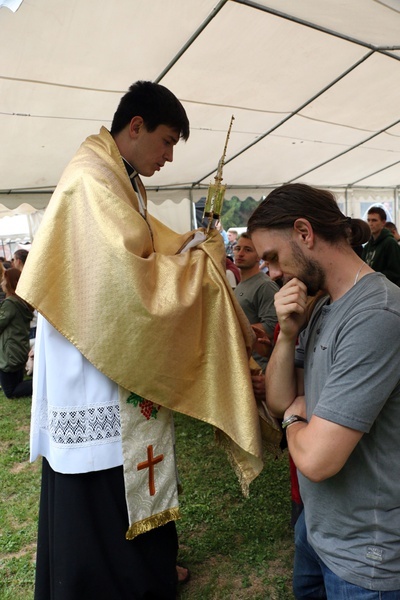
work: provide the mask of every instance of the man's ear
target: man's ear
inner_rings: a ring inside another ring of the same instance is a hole
[[[129,127],[130,138],[136,138],[144,124],[143,118],[140,116],[136,116],[131,119]]]
[[[299,218],[294,223],[293,227],[295,235],[299,240],[299,241],[307,246],[307,248],[312,248],[314,244],[314,232],[310,223],[307,219]]]

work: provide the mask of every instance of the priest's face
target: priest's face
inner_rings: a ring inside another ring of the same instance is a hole
[[[160,125],[152,132],[148,131],[143,121],[134,123],[130,130],[131,138],[129,152],[130,156],[125,157],[141,176],[149,177],[162,168],[166,162],[172,162],[173,158],[173,152],[174,146],[179,142],[179,133],[174,129],[166,125]]]

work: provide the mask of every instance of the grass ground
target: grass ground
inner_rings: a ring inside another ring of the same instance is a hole
[[[177,522],[180,544],[180,562],[188,566],[192,575],[191,580],[178,592],[181,600],[291,600],[291,569],[293,552],[292,533],[289,525],[290,513],[290,494],[287,456],[267,457],[265,469],[252,485],[249,498],[244,498],[223,451],[215,446],[213,431],[209,426],[177,414],[176,428],[178,463],[184,492],[181,497],[182,519]],[[30,399],[8,400],[0,392],[0,600],[32,600],[33,594],[35,547],[39,491],[40,461],[30,465],[28,458]]]

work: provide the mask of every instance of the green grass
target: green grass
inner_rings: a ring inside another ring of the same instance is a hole
[[[213,431],[206,424],[178,415],[176,419],[176,430],[178,461],[183,490],[180,500],[182,519],[177,523],[180,543],[179,560],[191,569],[192,580],[180,590],[181,600],[222,600],[226,599],[255,600],[291,600],[291,584],[293,549],[293,533],[289,526],[290,514],[290,490],[287,454],[278,457],[267,456],[264,471],[251,485],[249,498],[243,498],[235,475],[229,466],[224,452],[215,446]]]
[[[290,528],[290,489],[287,454],[277,457],[267,456],[264,471],[251,486],[249,499],[243,497],[238,483],[223,450],[215,446],[212,427],[177,414],[175,418],[178,462],[183,492],[180,498],[182,518],[177,522],[180,544],[179,561],[190,568],[192,576],[189,583],[181,587],[179,594],[181,600],[292,600],[291,575],[293,551],[293,534]],[[40,461],[30,465],[28,458],[30,399],[8,400],[0,393],[0,600],[31,600],[33,596],[34,568],[40,472]]]
[[[9,400],[0,392],[0,507],[0,600],[28,600],[33,597],[34,566],[40,471],[39,464],[29,464],[29,433],[30,399]]]

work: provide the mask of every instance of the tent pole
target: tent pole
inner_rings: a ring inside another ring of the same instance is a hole
[[[190,217],[191,229],[195,229],[197,228],[197,224],[195,206],[193,199],[193,190],[191,189],[189,190],[190,210]]]
[[[29,233],[30,242],[32,243],[33,240],[32,227],[30,216],[31,215],[26,215],[28,225]]]

